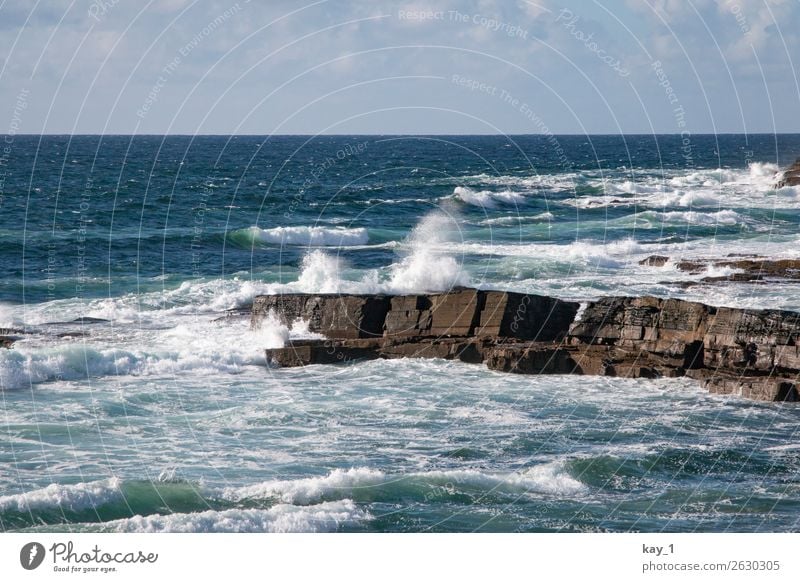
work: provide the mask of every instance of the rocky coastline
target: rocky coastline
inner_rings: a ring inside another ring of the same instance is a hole
[[[698,380],[712,393],[736,395],[753,400],[794,402],[800,400],[797,383],[800,372],[800,313],[775,310],[756,310],[709,306],[701,303],[652,297],[608,297],[582,304],[537,295],[459,288],[443,293],[394,296],[376,295],[290,294],[257,297],[252,307],[251,324],[256,329],[270,312],[288,324],[300,319],[307,322],[309,330],[324,335],[326,339],[294,341],[282,348],[265,350],[268,362],[285,367],[338,363],[366,359],[410,357],[444,358],[485,364],[489,369],[518,374],[567,374],[612,376],[634,378],[689,377]]]

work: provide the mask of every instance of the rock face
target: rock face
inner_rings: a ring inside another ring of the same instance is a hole
[[[390,298],[385,296],[349,295],[320,295],[288,294],[284,295],[258,296],[254,301],[251,317],[251,326],[256,327],[269,312],[273,312],[283,323],[290,324],[299,319],[306,321],[310,331],[321,333],[331,338],[352,339],[382,336],[384,321],[390,305]]]
[[[283,366],[336,363],[359,359],[409,357],[432,357],[486,364],[490,369],[519,374],[580,374],[648,378],[689,376],[700,381],[712,392],[770,401],[798,401],[797,377],[800,372],[800,313],[771,310],[748,310],[707,306],[700,303],[650,297],[609,297],[587,304],[579,315],[579,304],[541,296],[471,289],[457,289],[448,293],[402,296],[342,295],[293,295],[257,297],[253,306],[252,325],[256,327],[270,311],[287,323],[299,317],[308,321],[309,329],[323,334],[330,339],[297,341],[283,348],[266,350],[268,360]]]
[[[775,184],[775,189],[790,186],[796,186],[800,185],[800,159],[798,159],[779,176],[781,176]]]
[[[322,294],[318,295],[291,294],[256,297],[252,308],[251,327],[257,327],[262,319],[272,312],[284,323],[289,324],[298,319],[308,322],[308,329],[332,339],[351,339],[377,337],[403,338],[494,336],[538,340],[557,340],[565,336],[579,307],[577,303],[566,302],[543,296],[459,288],[447,293],[403,296]]]

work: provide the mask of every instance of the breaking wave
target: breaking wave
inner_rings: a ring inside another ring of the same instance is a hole
[[[487,208],[494,208],[498,203],[505,204],[518,204],[524,201],[524,196],[514,191],[490,191],[486,190],[478,191],[472,189],[468,187],[459,186],[454,189],[453,197],[467,204]]]
[[[277,227],[268,229],[263,229],[256,226],[252,226],[248,228],[232,231],[229,235],[230,240],[242,246],[265,245],[320,246],[345,246],[364,245],[370,240],[366,228],[355,228],[308,226]]]
[[[211,510],[194,513],[177,513],[166,515],[158,515],[138,516],[104,523],[101,529],[107,531],[135,533],[206,533],[210,532],[241,533],[305,533],[334,532],[344,525],[354,526],[368,520],[370,516],[365,510],[358,508],[350,499],[303,507],[285,504],[277,505],[267,509],[245,509]]]

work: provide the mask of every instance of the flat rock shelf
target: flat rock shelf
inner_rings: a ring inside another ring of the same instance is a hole
[[[613,376],[633,378],[690,377],[702,383],[710,392],[766,401],[799,401],[797,381],[800,373],[800,348],[798,344],[800,313],[775,310],[755,310],[708,306],[701,303],[651,297],[608,297],[582,304],[536,295],[458,287],[445,293],[394,296],[378,295],[296,294],[260,296],[254,300],[250,324],[256,329],[270,312],[288,324],[300,319],[307,321],[309,330],[324,335],[326,339],[293,341],[281,348],[265,350],[268,362],[285,367],[337,363],[365,359],[412,357],[455,359],[471,363],[484,363],[489,369],[518,374],[568,374]]]

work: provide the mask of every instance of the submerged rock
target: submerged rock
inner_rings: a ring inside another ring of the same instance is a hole
[[[50,322],[45,325],[58,326],[74,325],[78,324],[83,325],[91,325],[100,324],[111,323],[110,320],[106,319],[84,316],[68,321]]]
[[[380,295],[289,295],[256,297],[251,322],[256,327],[269,311],[287,323],[299,317],[308,320],[310,330],[322,333],[329,339],[296,341],[285,347],[266,350],[267,360],[286,367],[380,358],[421,357],[451,359],[485,364],[492,370],[523,374],[578,374],[641,378],[677,377],[688,376],[701,381],[711,392],[737,395],[758,400],[798,401],[797,377],[800,372],[800,312],[722,308],[682,300],[651,297],[608,297],[589,303],[579,315],[578,304],[542,296],[458,288],[448,293],[388,297]]]
[[[661,267],[665,265],[670,259],[668,256],[658,255],[651,255],[646,258],[638,262],[640,265]]]
[[[14,328],[0,328],[0,348],[10,349],[16,341],[20,340],[24,336],[29,334],[29,330]]]

